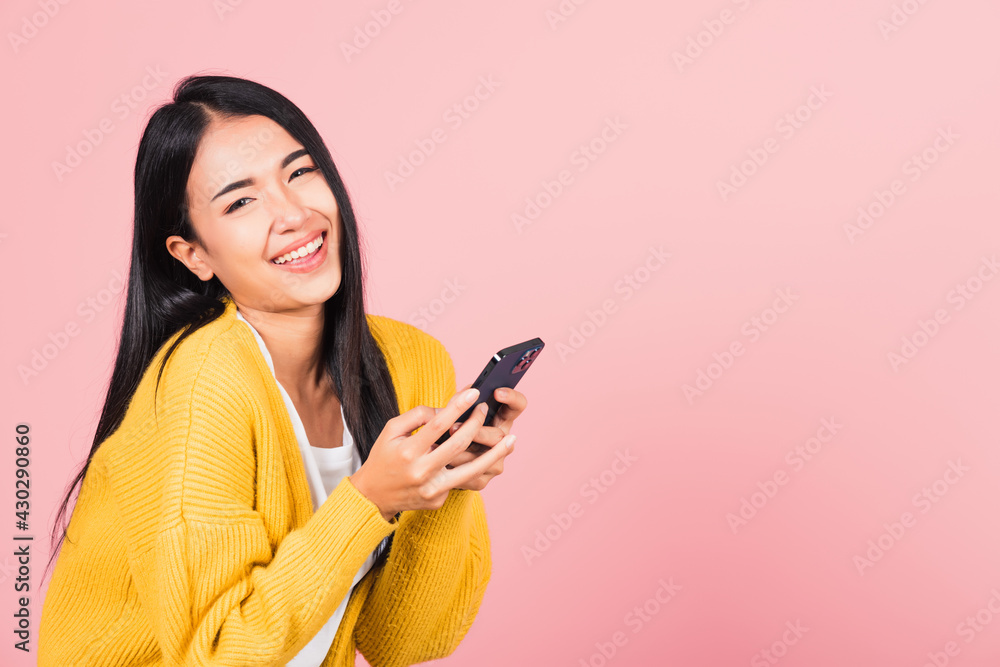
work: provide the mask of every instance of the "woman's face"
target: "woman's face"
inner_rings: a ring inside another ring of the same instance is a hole
[[[273,120],[262,116],[213,121],[200,143],[188,178],[187,189],[190,217],[200,242],[172,235],[167,241],[168,250],[202,280],[217,276],[239,305],[272,313],[325,303],[340,287],[341,271],[339,250],[341,221],[336,199],[316,163],[299,142]]]

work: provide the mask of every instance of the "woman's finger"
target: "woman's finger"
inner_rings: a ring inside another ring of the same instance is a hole
[[[472,412],[468,420],[457,430],[449,436],[439,445],[435,446],[437,437],[448,432],[448,428],[442,429],[431,442],[424,459],[430,471],[442,469],[458,454],[468,448],[472,441],[473,436],[482,425],[485,419],[485,414],[478,405]],[[449,416],[453,423],[461,413]],[[485,402],[479,405],[485,406]]]
[[[493,446],[509,433],[496,426],[487,426],[483,425],[479,429],[473,436],[473,444],[481,444],[489,446]],[[450,428],[449,436],[459,429],[463,422],[458,422]]]
[[[493,419],[491,426],[501,428],[505,433],[509,433],[515,419],[523,413],[527,406],[527,400],[524,394],[514,389],[502,387],[494,390],[494,397],[500,404],[500,405]]]
[[[452,467],[466,463],[476,458],[491,449],[491,447],[478,442],[472,442],[467,449],[461,452],[449,462],[448,467]]]
[[[501,442],[492,447],[490,451],[481,455],[474,460],[444,471],[446,475],[441,479],[452,488],[464,487],[490,469],[499,461],[508,455],[512,450],[513,443],[517,436],[509,433]]]
[[[475,490],[481,490],[487,486],[495,477],[503,473],[506,455],[495,461],[489,468],[476,477],[455,488]],[[507,452],[508,456],[513,451],[513,447]]]

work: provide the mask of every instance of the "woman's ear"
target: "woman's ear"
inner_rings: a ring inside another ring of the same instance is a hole
[[[177,235],[173,235],[166,239],[166,246],[169,253],[179,261],[183,263],[188,269],[202,281],[208,281],[213,277],[214,272],[203,259],[200,258],[197,253],[198,247]]]

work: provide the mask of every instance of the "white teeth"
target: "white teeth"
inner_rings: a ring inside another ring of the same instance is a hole
[[[279,265],[291,260],[301,258],[313,253],[321,247],[323,243],[323,237],[322,235],[315,240],[298,249],[284,255],[272,261],[274,263]]]

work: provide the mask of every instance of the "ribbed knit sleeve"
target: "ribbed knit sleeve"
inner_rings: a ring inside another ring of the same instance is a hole
[[[245,393],[246,380],[229,376],[240,364],[217,345],[215,349],[201,349],[192,362],[179,359],[170,374],[149,423],[107,467],[128,545],[127,564],[140,603],[134,613],[143,615],[157,641],[165,666],[283,665],[309,641],[348,593],[355,573],[373,549],[398,526],[382,519],[377,507],[344,478],[315,513],[301,525],[277,536],[256,507],[274,507],[274,500],[259,506],[257,495],[273,487],[258,486],[258,477],[275,474],[275,470],[259,469],[255,461],[280,461],[280,443],[266,441],[266,429],[255,429],[261,410]]]
[[[442,507],[436,510],[406,511],[400,516],[389,557],[385,564],[372,573],[374,581],[360,613],[355,631],[356,647],[373,667],[396,667],[441,658],[453,653],[470,628],[481,604],[491,572],[490,545],[484,505],[480,493],[474,490],[453,489]],[[406,365],[414,377],[426,383],[420,393],[431,407],[443,407],[456,391],[455,371],[450,356],[439,341],[413,327],[411,344],[402,353]]]

